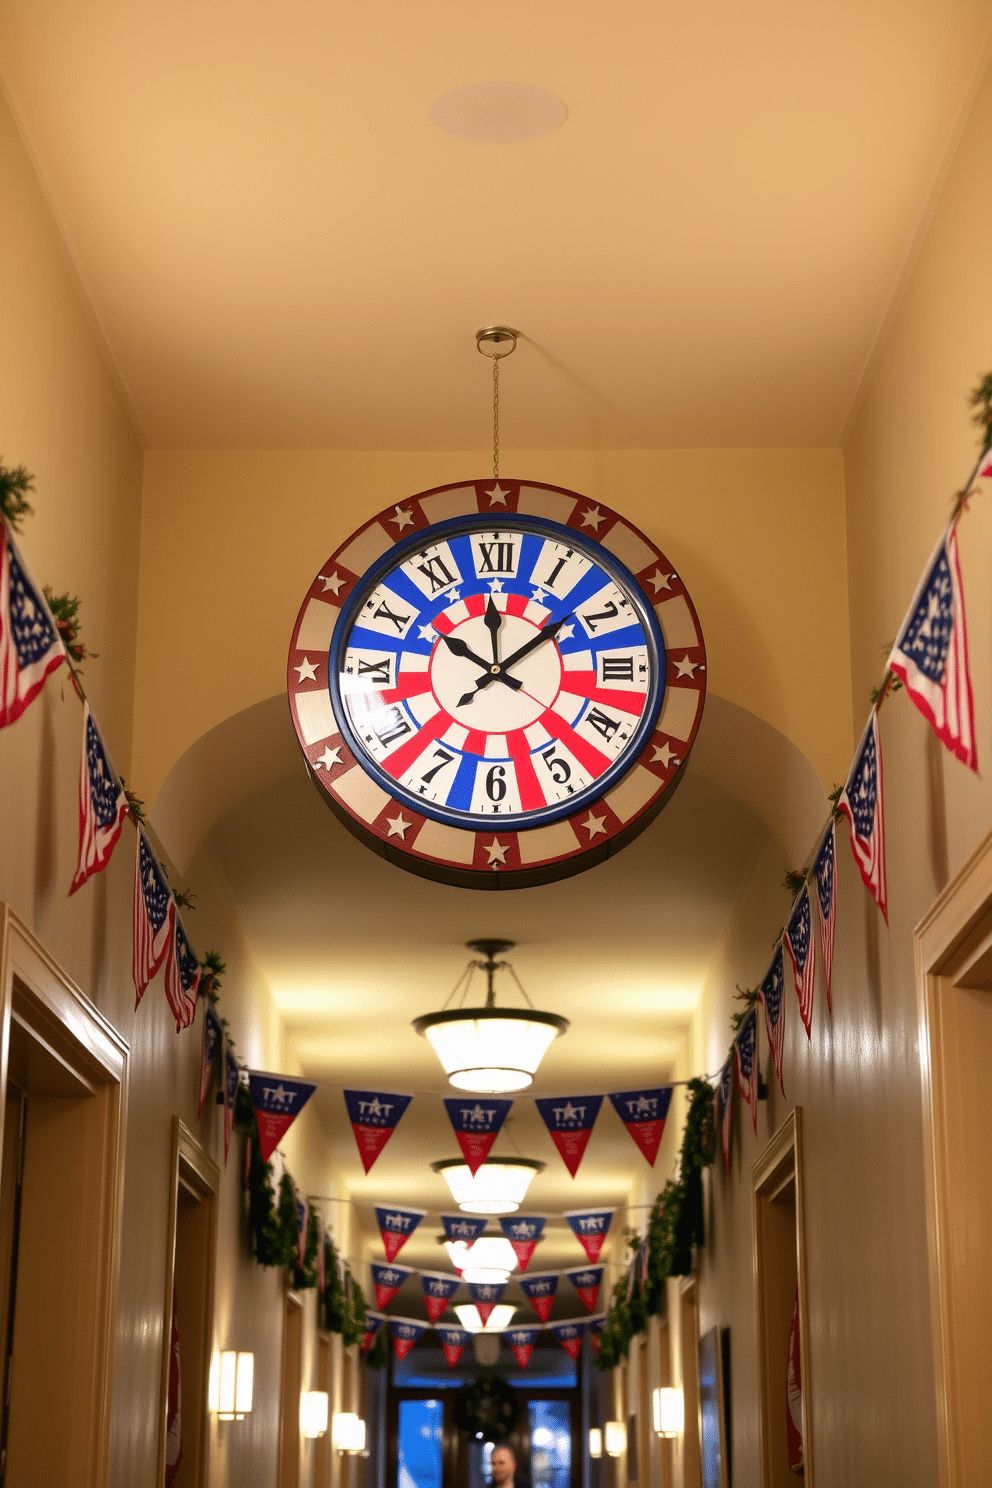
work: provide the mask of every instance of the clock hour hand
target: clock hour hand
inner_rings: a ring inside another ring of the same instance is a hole
[[[488,672],[490,664],[485,661],[469,648],[463,640],[442,633],[440,638],[451,652],[455,656],[469,660]]]
[[[474,689],[459,698],[457,706],[463,706],[472,701],[476,694],[490,685],[493,681],[499,680],[512,690],[517,691],[521,690],[523,685],[520,680],[505,674],[505,664],[496,663],[483,676],[479,678]]]
[[[491,594],[490,595],[484,617],[484,622],[490,633],[492,649],[492,662],[499,665],[498,635],[502,622],[502,617],[495,605]]]
[[[553,624],[544,627],[530,640],[521,647],[501,664],[504,670],[511,667],[528,655],[545,641],[554,637],[557,633],[567,622],[573,618],[573,614],[567,614]]]

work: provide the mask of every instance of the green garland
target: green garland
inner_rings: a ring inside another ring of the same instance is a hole
[[[360,1287],[346,1268],[343,1284],[339,1273],[338,1258],[333,1242],[325,1235],[324,1240],[325,1286],[322,1298],[325,1330],[340,1334],[345,1347],[358,1343],[364,1335],[364,1324],[368,1309]]]
[[[699,1078],[689,1081],[690,1104],[683,1133],[678,1180],[669,1180],[652,1205],[645,1237],[628,1236],[634,1253],[634,1282],[628,1298],[628,1275],[620,1277],[613,1289],[611,1302],[600,1338],[596,1366],[602,1370],[614,1368],[627,1356],[632,1338],[646,1329],[648,1319],[663,1308],[667,1278],[690,1273],[693,1247],[705,1244],[702,1169],[712,1164],[715,1155],[716,1131],[713,1088]],[[641,1247],[647,1245],[646,1273],[642,1283]]]
[[[388,1351],[384,1326],[376,1336],[373,1344],[365,1358],[368,1367],[377,1371],[385,1367],[388,1360]]]
[[[487,1375],[476,1379],[458,1389],[453,1399],[452,1416],[456,1426],[473,1437],[492,1442],[502,1441],[508,1436],[516,1422],[520,1409],[519,1393],[499,1375]]]

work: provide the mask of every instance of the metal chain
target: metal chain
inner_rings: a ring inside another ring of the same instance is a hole
[[[494,478],[498,484],[499,472],[498,468],[499,462],[499,382],[498,363],[501,358],[500,354],[494,354],[493,359],[493,428]]]

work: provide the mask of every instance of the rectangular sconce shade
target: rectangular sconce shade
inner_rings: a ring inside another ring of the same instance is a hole
[[[342,1412],[334,1414],[332,1439],[334,1446],[339,1453],[364,1453],[366,1442],[366,1429],[365,1422],[353,1412]]]
[[[325,1435],[328,1425],[328,1393],[323,1391],[303,1392],[301,1399],[300,1418],[301,1429],[305,1438],[314,1439]]]
[[[252,1411],[254,1360],[253,1353],[226,1350],[215,1357],[211,1367],[208,1394],[210,1407],[217,1415],[220,1420],[240,1420]]]
[[[683,1392],[679,1389],[667,1387],[652,1390],[652,1403],[653,1429],[661,1437],[677,1437],[684,1432],[684,1401]]]
[[[598,1428],[590,1428],[589,1433],[589,1454],[591,1458],[598,1459],[602,1458],[603,1444],[602,1431]]]
[[[608,1455],[615,1457],[621,1456],[626,1449],[626,1429],[623,1423],[618,1421],[607,1421],[605,1425],[605,1448]]]

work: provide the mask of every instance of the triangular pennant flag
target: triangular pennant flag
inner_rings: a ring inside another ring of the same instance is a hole
[[[233,1125],[235,1102],[240,1081],[240,1070],[230,1045],[225,1040],[224,1051],[224,1162],[226,1168]]]
[[[420,1272],[423,1296],[429,1319],[434,1324],[446,1310],[460,1283],[459,1278],[446,1273],[431,1271]]]
[[[828,1010],[832,1013],[831,979],[837,906],[835,825],[832,819],[814,863],[814,876],[816,888],[816,905],[824,969],[824,981]]]
[[[396,1265],[372,1262],[370,1265],[377,1309],[384,1309],[394,1299],[403,1283],[412,1272],[410,1268],[400,1267]]]
[[[197,993],[201,974],[199,961],[190,943],[178,911],[173,912],[173,924],[169,950],[166,958],[164,984],[166,997],[173,1014],[178,1032],[191,1024],[195,1017]]]
[[[535,1344],[541,1330],[536,1327],[513,1327],[504,1334],[511,1350],[521,1368],[526,1368],[532,1355]]]
[[[584,1320],[551,1324],[550,1331],[573,1360],[577,1360],[582,1346],[582,1339],[586,1324]]]
[[[573,1286],[588,1313],[594,1313],[598,1305],[604,1267],[598,1266],[568,1271],[564,1273]]]
[[[356,1142],[366,1175],[394,1132],[396,1126],[410,1103],[411,1097],[392,1093],[345,1089],[343,1093]]]
[[[364,1331],[360,1346],[361,1354],[367,1354],[371,1348],[377,1335],[385,1322],[385,1317],[381,1314],[367,1310],[364,1322]]]
[[[427,1328],[427,1325],[409,1319],[393,1317],[389,1321],[392,1335],[394,1351],[397,1360],[404,1359]]]
[[[716,1092],[716,1108],[721,1127],[722,1149],[725,1170],[729,1176],[731,1170],[732,1105],[733,1091],[734,1057],[732,1050],[721,1070]]]
[[[559,1282],[559,1273],[548,1272],[520,1278],[520,1286],[525,1296],[542,1322],[546,1322],[553,1305]]]
[[[133,906],[133,949],[132,971],[136,994],[136,1008],[150,982],[162,964],[169,950],[175,904],[163,871],[147,840],[144,831],[138,827]]]
[[[214,1060],[223,1040],[223,1032],[219,1021],[212,1007],[205,1002],[202,1036],[197,1119],[201,1119],[207,1095]]]
[[[301,1270],[304,1264],[309,1213],[309,1206],[294,1186],[294,1195],[297,1230],[297,1246],[298,1265]]]
[[[461,1214],[455,1215],[441,1214],[440,1218],[446,1239],[453,1242],[460,1242],[470,1245],[482,1234],[488,1221],[485,1217],[474,1218]]]
[[[759,988],[759,998],[764,1008],[767,1034],[780,1086],[785,1095],[782,1077],[782,1062],[784,1038],[784,959],[781,939],[777,946],[768,970]],[[807,913],[806,928],[809,929],[809,905],[807,892],[806,903]],[[811,948],[807,940],[807,951]]]
[[[384,1245],[387,1262],[393,1260],[416,1229],[427,1211],[420,1209],[375,1206],[375,1214]]]
[[[495,1307],[500,1303],[504,1295],[507,1283],[486,1283],[469,1283],[469,1290],[471,1297],[477,1308],[483,1327],[486,1324]]]
[[[661,1143],[666,1119],[672,1095],[672,1086],[665,1086],[610,1094],[609,1098],[632,1138],[648,1161],[653,1167]]]
[[[563,1216],[582,1245],[590,1262],[596,1263],[599,1259],[605,1239],[610,1227],[615,1208],[605,1209],[566,1211]]]
[[[752,1111],[753,1126],[756,1133],[758,1093],[757,1018],[757,1009],[755,1008],[745,1015],[733,1044],[737,1061],[737,1082],[740,1095],[747,1101]]]
[[[851,825],[850,843],[861,877],[887,922],[887,891],[884,817],[882,756],[877,713],[877,708],[873,708],[848,778],[837,801],[837,809],[847,817]]]
[[[70,896],[94,874],[105,867],[119,838],[129,809],[123,786],[111,763],[88,703],[84,701],[83,720],[83,734],[79,786],[79,841],[76,871],[69,890]]]
[[[455,1368],[465,1348],[472,1338],[472,1333],[468,1330],[455,1326],[444,1325],[436,1329],[441,1341],[444,1357],[449,1368]]]
[[[600,1336],[605,1326],[606,1320],[606,1313],[588,1319],[586,1325],[589,1333],[591,1345],[594,1355],[598,1355],[600,1347]]]
[[[467,1165],[473,1176],[488,1156],[499,1132],[513,1104],[512,1100],[504,1100],[491,1097],[461,1098],[445,1098],[443,1102]]]
[[[248,1076],[249,1089],[256,1116],[262,1160],[267,1161],[316,1088],[316,1084],[283,1075],[251,1070]]]
[[[563,1098],[535,1098],[535,1103],[570,1174],[574,1177],[587,1147],[590,1135],[604,1097],[600,1095]]]
[[[809,1039],[811,1032],[815,979],[815,958],[812,931],[812,912],[808,882],[803,887],[794,904],[783,939],[793,965],[795,990],[799,1003],[802,1022]],[[769,1039],[774,1053],[779,1081],[782,1086],[781,1063],[781,1032],[777,1051],[769,1030]],[[781,958],[780,950],[768,973],[769,978]]]
[[[29,576],[5,521],[0,518],[0,728],[12,723],[21,716],[43,686],[46,677],[66,659],[66,652],[48,604]]]
[[[517,1257],[520,1273],[525,1272],[537,1245],[542,1238],[547,1218],[540,1216],[518,1214],[502,1217],[499,1222],[504,1236],[510,1243]]]

